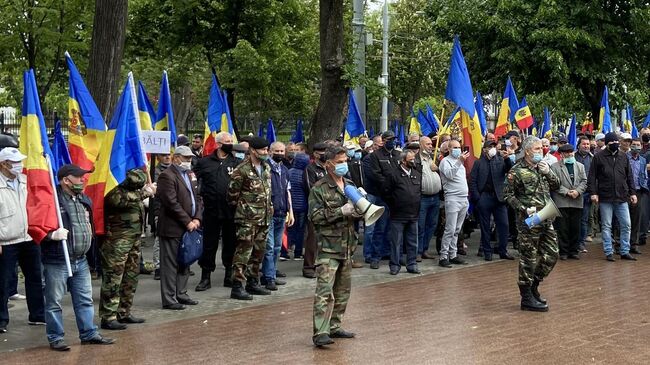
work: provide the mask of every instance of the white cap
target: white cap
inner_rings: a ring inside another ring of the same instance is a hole
[[[595,141],[597,141],[601,140],[605,138],[605,134],[601,133],[597,133],[595,137]]]
[[[366,148],[366,149],[371,147],[373,145],[373,141],[371,140],[370,140],[366,142],[364,148]]]
[[[194,155],[189,147],[182,145],[175,148],[174,155],[179,155],[187,157],[191,157],[194,156]]]
[[[21,153],[18,149],[11,147],[7,147],[1,150],[0,151],[0,162],[9,161],[14,162],[18,162],[23,160],[27,157]]]
[[[632,138],[631,134],[627,133],[622,133],[620,137],[620,139],[625,140],[631,140]]]

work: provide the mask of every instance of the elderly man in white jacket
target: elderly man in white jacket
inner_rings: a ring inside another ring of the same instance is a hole
[[[9,320],[7,303],[8,297],[8,283],[18,263],[25,277],[26,298],[29,312],[28,323],[32,325],[44,325],[44,302],[41,275],[40,249],[28,234],[28,224],[26,206],[27,193],[26,184],[26,177],[22,174],[23,168],[22,162],[26,157],[14,148],[8,147],[0,150],[0,333],[6,333]]]

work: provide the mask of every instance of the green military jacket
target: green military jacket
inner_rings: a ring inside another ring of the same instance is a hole
[[[522,159],[514,165],[507,175],[503,194],[506,202],[520,214],[525,214],[526,208],[536,207],[538,212],[545,206],[547,200],[551,200],[550,191],[558,189],[560,185],[558,177],[551,170],[546,176],[538,172],[536,168],[527,163],[525,159]]]
[[[127,174],[125,181],[109,192],[104,201],[105,209],[105,217],[106,233],[107,237],[121,237],[135,235],[140,236],[142,231],[142,226],[144,214],[144,208],[143,201],[145,197],[142,189],[146,181],[146,174],[141,170],[130,170]]]
[[[309,196],[309,217],[315,228],[316,237],[318,245],[318,258],[341,259],[350,259],[356,246],[357,238],[354,228],[354,218],[343,216],[341,207],[347,203],[348,199],[343,192],[334,181],[331,176],[326,175],[313,186]],[[354,185],[352,181],[344,179],[345,185]]]
[[[273,213],[271,182],[270,168],[267,163],[261,162],[261,174],[258,174],[249,157],[235,168],[230,177],[228,192],[228,203],[236,206],[235,214],[234,218],[236,223],[252,225],[270,225]]]

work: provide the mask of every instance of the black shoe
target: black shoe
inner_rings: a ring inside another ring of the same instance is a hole
[[[332,340],[328,334],[320,334],[320,335],[313,337],[313,342],[315,346],[320,347],[336,343]]]
[[[373,269],[379,269],[379,262],[377,261],[372,261],[370,264],[370,268]]]
[[[6,333],[7,331],[7,326],[6,324],[2,324],[1,326],[0,324],[0,333]]]
[[[265,285],[265,288],[271,291],[277,291],[278,289],[276,284],[274,280],[268,280]]]
[[[607,255],[606,254],[606,259],[607,261],[614,262],[615,260],[613,255],[611,254]]]
[[[165,305],[164,304],[163,309],[172,310],[184,310],[186,307],[183,305],[179,303],[173,303],[175,304]]]
[[[155,269],[154,274],[154,280],[160,280],[160,269]]]
[[[632,247],[629,251],[629,253],[636,254],[641,254],[641,253],[636,247]]]
[[[284,280],[276,278],[275,280],[275,284],[278,285],[285,285],[288,283]]]
[[[355,333],[345,331],[345,330],[340,329],[335,332],[331,333],[330,333],[329,337],[334,338],[353,338],[355,337]]]
[[[446,259],[442,259],[444,260],[439,260],[439,266],[447,268],[451,268],[453,266],[450,263],[450,261]]]
[[[485,253],[483,256],[485,261],[492,261],[493,259],[493,255],[490,253]]]
[[[532,285],[531,286],[531,293],[535,299],[539,302],[543,304],[547,304],[547,302],[545,298],[541,297],[540,293],[539,293],[538,289],[540,282],[536,280],[534,280]]]
[[[111,330],[123,330],[127,329],[127,325],[120,323],[116,320],[111,320],[109,321],[102,321],[101,323],[101,327],[102,329]]]
[[[303,277],[307,278],[312,279],[316,278],[316,276],[315,272],[311,271],[303,271]]]
[[[230,298],[232,299],[241,300],[253,300],[253,296],[248,293],[244,291],[243,286],[241,282],[237,280],[234,280],[232,286]]]
[[[70,349],[70,347],[63,341],[65,340],[58,340],[56,341],[49,344],[49,345],[52,350],[59,351],[69,351]]]
[[[111,338],[102,337],[101,335],[97,334],[96,336],[88,340],[85,340],[81,341],[81,345],[109,345],[114,344],[115,340]]]
[[[118,318],[118,322],[123,323],[137,324],[146,322],[145,321],[145,319],[141,318],[134,317],[133,315],[129,314],[128,316],[120,318]]]
[[[390,275],[397,275],[399,273],[399,269],[390,269]]]
[[[276,277],[279,277],[283,278],[287,276],[286,273],[279,271],[281,270],[276,270]]]
[[[199,303],[199,301],[191,299],[192,298],[184,299],[180,299],[179,297],[178,301],[180,304],[185,305],[198,305]]]
[[[421,274],[421,272],[417,267],[413,269],[407,269],[407,272],[411,274]]]
[[[515,260],[515,258],[511,255],[508,253],[504,253],[506,254],[500,254],[500,259],[511,260]]]
[[[261,286],[260,285],[258,280],[257,279],[249,278],[246,285],[245,289],[249,294],[258,295],[270,295],[271,291]]]
[[[520,309],[523,310],[542,312],[548,311],[548,306],[540,302],[535,299],[531,292],[531,286],[527,285],[519,285],[520,292],[521,298],[521,302]]]
[[[625,260],[634,261],[638,260],[636,258],[632,256],[628,253],[629,254],[625,254],[620,256],[621,260]]]
[[[575,260],[580,260],[580,257],[576,254],[571,254],[567,256],[568,259]]]
[[[198,285],[196,286],[195,291],[199,292],[201,291],[205,291],[211,288],[211,282],[210,277],[211,275],[211,271],[207,270],[202,270],[201,280],[200,281]]]
[[[228,287],[232,288],[233,283],[232,278],[232,270],[226,269],[225,272],[223,284],[224,287]]]
[[[469,264],[463,260],[462,260],[458,257],[454,257],[453,259],[449,260],[449,263],[452,264],[460,265],[464,265]]]

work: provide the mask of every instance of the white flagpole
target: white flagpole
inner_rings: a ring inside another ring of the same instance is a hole
[[[44,154],[48,165],[48,171],[50,176],[50,180],[53,188],[53,190],[55,209],[57,216],[58,224],[60,228],[63,228],[58,196],[55,182],[53,172],[52,165],[49,154]],[[67,240],[65,239],[61,241],[61,242],[65,258],[66,267],[68,272],[68,277],[73,277],[67,244]]]

